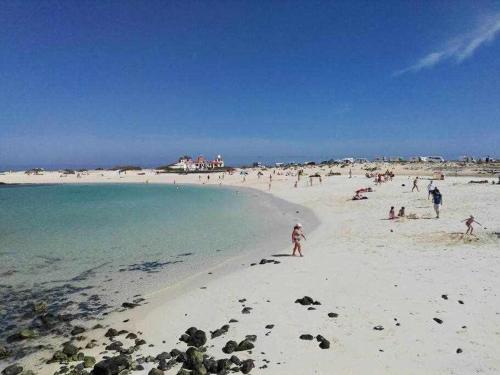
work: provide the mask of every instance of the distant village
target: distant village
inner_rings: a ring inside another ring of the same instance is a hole
[[[195,159],[193,159],[189,156],[185,155],[185,156],[180,157],[176,163],[168,165],[168,169],[171,170],[187,172],[193,172],[210,171],[223,169],[225,165],[223,159],[221,155],[217,155],[213,160],[209,160],[202,156],[199,156]]]

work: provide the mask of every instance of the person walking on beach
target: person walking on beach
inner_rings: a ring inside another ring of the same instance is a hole
[[[413,193],[414,189],[416,189],[418,193],[419,190],[418,185],[418,175],[413,181],[413,186],[411,191],[412,191]]]
[[[299,222],[294,226],[292,234],[292,243],[294,244],[292,256],[296,256],[297,251],[299,253],[300,257],[304,257],[301,251],[301,244],[300,242],[302,238],[306,241],[306,238],[302,231],[302,226]]]
[[[431,180],[427,187],[428,191],[428,199],[430,199],[430,197],[434,188],[433,183],[433,181]]]
[[[349,172],[349,178],[352,178],[352,170],[350,167]]]
[[[432,191],[433,199],[434,209],[436,213],[436,218],[439,218],[440,211],[440,207],[442,204],[442,196],[438,188],[437,187]]]
[[[465,222],[466,227],[467,225],[467,230],[465,234],[466,235],[471,234],[469,235],[473,235],[473,223],[477,223],[478,225],[482,226],[479,222],[475,221],[475,219],[473,215],[470,215],[470,217],[466,219],[462,220],[462,222]]]

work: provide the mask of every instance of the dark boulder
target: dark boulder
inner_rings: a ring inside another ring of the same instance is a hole
[[[84,332],[85,332],[85,328],[80,326],[76,326],[72,329],[71,334],[72,335],[78,335]]]
[[[222,349],[222,351],[226,354],[230,354],[235,351],[238,346],[238,343],[232,340],[229,340]]]
[[[303,334],[298,337],[302,340],[313,340],[314,337],[310,334]]]
[[[251,371],[255,366],[254,362],[252,359],[248,359],[243,361],[240,367],[240,369],[243,374],[247,374],[251,372]]]
[[[69,343],[64,343],[63,346],[62,352],[69,357],[70,357],[77,354],[78,352],[78,347],[77,347],[71,343],[67,342]]]
[[[236,351],[244,351],[251,350],[254,348],[254,344],[250,341],[245,339],[246,340],[244,340],[240,342],[235,350]]]
[[[2,371],[2,375],[15,375],[19,374],[23,371],[23,367],[17,364],[13,364],[9,366],[8,366]]]
[[[119,341],[115,341],[105,347],[106,350],[115,351],[120,351],[122,349],[123,345],[123,343]]]
[[[126,369],[130,369],[132,361],[131,358],[125,355],[119,355],[119,356],[108,358],[99,362],[94,366],[93,373],[95,375],[115,375]]]

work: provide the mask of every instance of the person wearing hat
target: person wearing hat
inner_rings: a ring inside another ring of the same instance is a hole
[[[304,256],[303,255],[301,251],[301,244],[300,242],[302,237],[305,241],[306,238],[302,231],[302,226],[299,222],[294,226],[292,234],[292,242],[294,245],[292,256],[295,256],[297,251],[302,258]]]

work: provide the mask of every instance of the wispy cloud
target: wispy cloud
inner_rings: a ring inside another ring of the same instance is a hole
[[[476,50],[483,45],[493,42],[497,35],[500,34],[500,14],[496,14],[495,16],[485,19],[478,28],[471,32],[460,36],[447,43],[443,49],[430,53],[419,60],[414,64],[401,70],[395,72],[393,76],[399,76],[406,73],[414,73],[424,69],[431,68],[440,63],[451,60],[458,64],[473,56]]]

